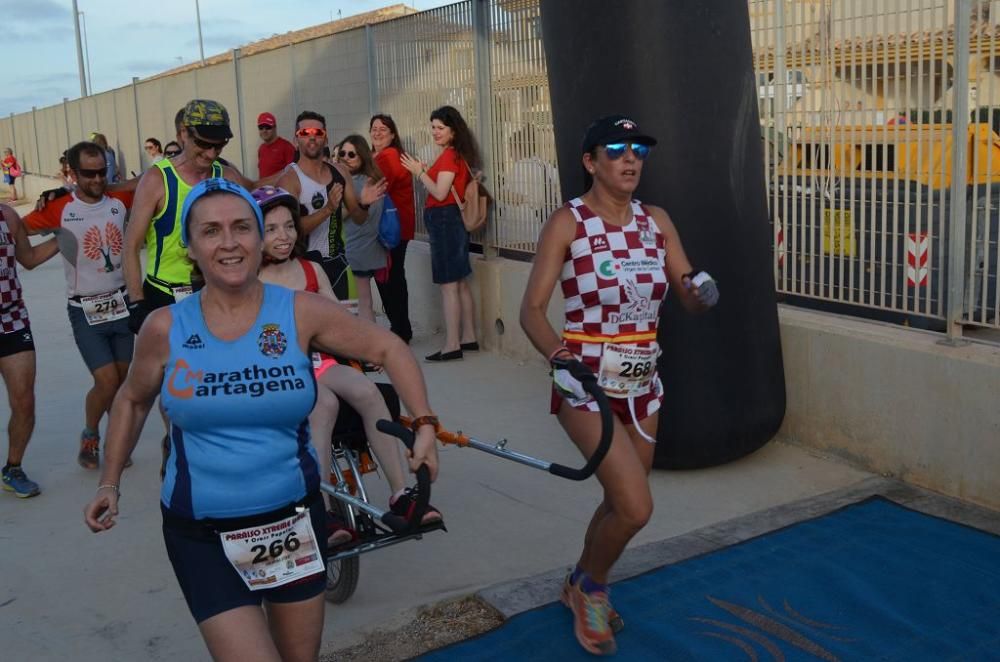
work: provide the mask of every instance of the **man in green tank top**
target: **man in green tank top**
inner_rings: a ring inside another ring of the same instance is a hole
[[[123,261],[124,276],[129,297],[130,327],[137,334],[145,318],[152,310],[172,303],[192,293],[192,272],[186,249],[180,243],[180,216],[186,194],[199,182],[210,177],[223,177],[252,190],[254,184],[233,168],[219,162],[218,158],[232,136],[229,115],[224,106],[216,101],[196,99],[186,104],[183,114],[184,150],[176,158],[159,160],[143,175],[137,187],[129,223],[126,228]],[[145,279],[142,274],[140,253],[144,244],[147,250],[147,266]]]

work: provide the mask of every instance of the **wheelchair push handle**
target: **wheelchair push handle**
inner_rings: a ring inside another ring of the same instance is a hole
[[[395,533],[403,534],[418,529],[429,504],[431,487],[430,472],[426,465],[422,464],[416,472],[417,486],[415,504],[407,518],[388,512],[381,516],[381,521]],[[383,419],[376,422],[376,428],[381,432],[397,437],[405,445],[408,450],[412,451],[415,443],[415,436],[413,432],[400,423]]]
[[[495,443],[484,442],[459,431],[453,432],[443,429],[438,430],[437,439],[446,445],[456,445],[460,447],[471,447],[489,454],[545,471],[553,475],[570,480],[583,481],[590,477],[596,470],[608,452],[613,438],[613,418],[609,400],[603,389],[598,384],[596,378],[590,370],[578,362],[567,368],[581,383],[584,390],[594,397],[600,411],[601,429],[600,442],[592,455],[581,468],[574,468],[538,459],[507,448],[505,439]],[[404,426],[410,424],[411,420],[402,415],[399,420]]]
[[[597,378],[585,365],[573,359],[568,360],[557,357],[552,359],[551,364],[556,368],[563,368],[569,370],[571,374],[579,380],[583,388],[597,403],[599,410],[601,422],[601,437],[597,448],[584,465],[577,469],[554,463],[548,467],[548,471],[553,475],[572,480],[581,481],[590,477],[600,465],[609,450],[613,437],[613,417],[609,400],[603,389],[597,382]]]

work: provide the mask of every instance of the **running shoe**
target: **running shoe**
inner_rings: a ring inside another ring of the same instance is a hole
[[[91,436],[84,432],[80,435],[80,448],[77,460],[79,465],[84,468],[89,470],[93,470],[98,468],[100,464],[100,438],[96,435]]]
[[[617,634],[624,629],[624,622],[621,616],[613,607],[608,599],[608,623],[613,633]],[[567,608],[571,608],[570,601],[570,592],[573,586],[571,582],[571,572],[567,574],[563,585],[560,600]]]
[[[18,498],[26,498],[39,495],[41,491],[39,485],[27,477],[22,468],[18,467],[11,467],[2,471],[2,476],[3,490],[13,492]]]
[[[596,655],[609,656],[616,654],[617,648],[613,633],[609,624],[609,605],[606,592],[600,591],[589,593],[582,591],[578,584],[570,586],[569,593],[569,602],[574,620],[574,632],[578,641],[585,650]]]
[[[328,548],[336,547],[356,540],[358,536],[354,530],[348,527],[346,522],[336,513],[328,510],[326,522],[327,528],[327,544]]]
[[[394,499],[390,499],[390,511],[395,514],[409,521],[410,514],[416,506],[418,491],[416,487],[412,488],[406,488],[403,493]],[[428,503],[426,510],[421,519],[421,525],[442,521],[443,518],[439,510]]]

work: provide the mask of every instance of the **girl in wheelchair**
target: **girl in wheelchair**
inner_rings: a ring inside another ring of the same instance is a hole
[[[406,518],[416,502],[415,489],[407,487],[398,440],[377,430],[374,424],[380,419],[393,419],[386,401],[378,386],[349,362],[317,352],[313,354],[313,366],[317,384],[317,400],[309,420],[323,476],[329,476],[331,459],[330,443],[336,427],[337,434],[356,432],[345,428],[356,427],[358,417],[366,439],[385,475],[391,491],[389,505],[392,512]],[[303,257],[305,238],[299,231],[300,208],[298,200],[284,189],[268,186],[256,189],[253,194],[264,214],[264,259],[259,276],[263,282],[322,294],[336,300],[325,272]],[[328,532],[330,546],[350,542],[356,535],[332,517]],[[429,505],[421,522],[428,523],[441,519],[441,512]],[[338,427],[338,415],[344,419]]]

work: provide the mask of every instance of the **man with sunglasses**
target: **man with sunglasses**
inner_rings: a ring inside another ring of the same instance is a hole
[[[291,143],[277,134],[275,116],[269,112],[263,112],[257,118],[258,129],[262,142],[258,149],[258,177],[262,179],[281,172],[294,160],[295,148]]]
[[[78,184],[72,195],[62,197],[25,217],[24,224],[29,233],[54,233],[64,261],[68,302],[67,309],[75,341],[95,383],[85,397],[85,424],[81,435],[77,461],[85,469],[99,468],[100,446],[99,424],[105,412],[109,412],[113,400],[128,371],[133,351],[134,334],[129,330],[122,261],[124,228],[133,196],[131,192],[107,191],[108,184],[104,151],[97,143],[81,142],[68,149],[67,158]]]
[[[349,172],[340,164],[331,165],[324,160],[324,150],[328,140],[325,118],[314,111],[304,111],[296,118],[296,141],[300,158],[288,168],[276,184],[296,197],[305,210],[300,221],[301,232],[309,237],[306,257],[319,263],[328,276],[337,298],[344,302],[356,298],[344,247],[343,226],[343,211],[345,207],[350,218],[361,223],[367,218],[367,208],[385,193],[386,183],[384,179],[366,184],[360,192],[355,191]]]
[[[187,252],[180,242],[180,216],[185,198],[193,186],[206,178],[223,177],[252,189],[253,184],[232,167],[220,163],[221,152],[232,137],[229,115],[224,106],[216,101],[196,99],[186,104],[181,115],[183,150],[175,159],[159,161],[143,176],[136,190],[130,221],[125,233],[125,253],[123,263],[129,299],[129,327],[137,334],[145,318],[154,309],[171,304],[193,293],[191,262],[187,258]],[[147,273],[143,280],[139,253],[145,244],[147,251]]]

